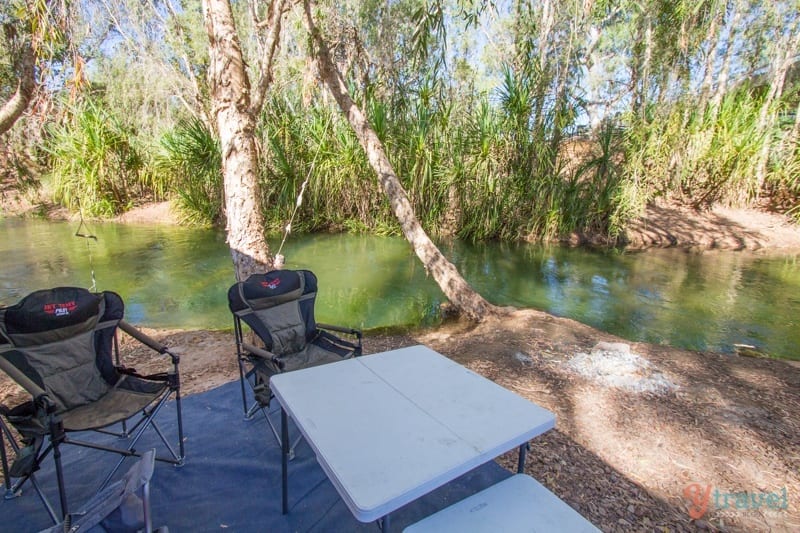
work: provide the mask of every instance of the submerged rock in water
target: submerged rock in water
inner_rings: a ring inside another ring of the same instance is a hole
[[[755,358],[769,358],[769,354],[763,351],[757,347],[752,345],[742,344],[733,344],[734,349],[736,354],[740,356]]]

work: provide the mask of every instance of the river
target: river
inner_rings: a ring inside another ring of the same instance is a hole
[[[690,349],[732,352],[735,344],[751,345],[773,357],[800,359],[800,264],[796,255],[770,256],[746,252],[713,251],[697,254],[669,248],[636,253],[493,243],[472,245],[455,241],[441,246],[470,284],[494,304],[533,308],[568,317],[631,340],[666,344]],[[150,327],[222,329],[233,327],[226,294],[234,279],[230,256],[221,231],[164,226],[93,223],[81,231],[95,238],[77,237],[77,223],[12,218],[0,220],[0,304],[10,305],[34,289],[66,285],[117,291],[126,301],[126,319],[135,324]],[[339,234],[326,235],[291,235],[283,248],[287,268],[308,268],[319,277],[317,320],[366,329],[435,325],[443,295],[402,238]],[[278,238],[269,241],[274,252],[280,242]]]

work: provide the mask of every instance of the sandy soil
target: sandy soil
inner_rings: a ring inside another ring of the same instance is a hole
[[[800,531],[800,363],[686,351],[641,343],[631,343],[576,322],[530,310],[521,310],[475,325],[454,322],[435,329],[400,335],[376,335],[365,338],[366,354],[413,344],[425,344],[479,373],[553,411],[558,416],[556,429],[534,440],[525,469],[604,531]],[[692,248],[731,248],[770,251],[800,250],[800,231],[780,216],[721,209],[691,216],[664,210],[645,222],[638,234],[643,246],[683,245]],[[182,355],[183,391],[190,395],[238,378],[232,332],[223,331],[144,330]],[[145,373],[159,366],[145,361],[145,351],[125,342],[122,348],[130,365]],[[24,398],[19,389],[0,375],[0,402],[12,405]],[[588,355],[599,356],[605,365],[587,368]],[[515,469],[514,453],[500,460],[508,469]],[[630,360],[638,361],[639,367],[626,366]],[[647,388],[648,382],[666,386]]]
[[[717,207],[711,210],[700,212],[683,207],[660,205],[653,205],[648,208],[644,217],[632,224],[627,233],[630,248],[666,247],[675,246],[696,250],[719,249],[746,250],[755,250],[784,253],[788,250],[800,250],[800,232],[797,224],[785,216],[760,210]]]

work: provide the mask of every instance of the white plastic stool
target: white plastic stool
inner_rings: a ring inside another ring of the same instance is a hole
[[[405,528],[403,533],[460,533],[473,532],[477,533],[552,532],[566,533],[577,532],[600,532],[597,528],[567,504],[533,478],[524,474],[516,474]]]

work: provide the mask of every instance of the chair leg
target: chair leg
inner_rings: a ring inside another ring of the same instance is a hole
[[[152,520],[150,506],[150,493],[149,480],[142,488],[143,514],[145,529],[144,528],[145,533],[152,533]]]
[[[72,443],[98,449],[103,449],[121,454],[122,456],[114,467],[105,478],[98,491],[106,487],[128,456],[140,456],[135,450],[136,445],[148,427],[152,427],[172,457],[172,459],[168,459],[156,457],[157,461],[168,462],[178,466],[182,465],[184,457],[183,452],[184,449],[180,416],[178,423],[179,427],[180,441],[179,445],[181,452],[180,456],[176,453],[166,437],[154,419],[166,403],[170,395],[166,394],[150,412],[144,415],[149,419],[138,428],[134,436],[132,437],[126,450],[117,450],[101,447],[87,443],[80,443],[76,441],[69,441]]]
[[[266,408],[260,408],[270,428],[278,443],[282,442],[281,441],[281,437],[278,429],[270,416],[271,412]],[[288,460],[293,460],[295,456],[295,449],[302,439],[303,437],[301,433],[294,441],[290,446],[288,450]],[[275,412],[280,412],[278,411],[272,411]]]
[[[243,359],[239,358],[240,377],[240,381],[244,414],[244,420],[251,420],[257,411],[261,411],[271,431],[275,437],[277,442],[280,443],[281,439],[277,423],[273,421],[269,414],[278,412],[276,411],[269,412],[269,406],[263,406],[257,399],[248,408],[247,399],[247,386],[252,390],[256,387],[249,379],[254,379],[255,369],[251,369],[248,373],[244,369]],[[291,445],[289,449],[288,456],[289,460],[293,459],[295,455],[295,448],[303,438],[300,434]]]
[[[252,404],[249,409],[246,409],[244,417],[245,420],[251,420],[255,414],[257,412],[261,409],[263,408],[261,406],[257,401]]]
[[[9,467],[6,449],[5,438],[4,434],[7,429],[4,422],[0,419],[0,437],[0,459],[2,462],[2,467],[4,479],[5,495],[5,499],[10,499],[17,496],[19,494],[14,494],[11,490],[11,486],[9,474]]]
[[[19,452],[20,448],[16,442],[10,429],[0,416],[0,455],[2,459],[2,464],[5,490],[4,499],[9,500],[13,499],[22,495],[21,487],[25,482],[29,480],[39,498],[49,515],[54,524],[58,524],[61,521],[49,501],[45,496],[33,472],[17,480],[17,482],[12,484],[6,449],[5,440],[7,440],[9,445],[15,454]],[[49,452],[47,450],[39,456],[39,459],[43,458]]]
[[[185,447],[183,427],[182,416],[182,412],[180,392],[177,390],[175,400],[177,412],[178,435],[179,443],[179,451],[180,455],[178,464],[175,466],[181,466],[184,464],[185,456]]]
[[[177,370],[169,374],[170,389],[175,393],[175,400],[177,419],[178,433],[179,451],[180,455],[176,466],[182,466],[185,458],[185,449],[182,414],[182,408],[180,386],[180,378]],[[164,440],[163,435],[161,440]]]
[[[69,513],[67,501],[61,457],[60,444],[65,441],[65,433],[61,419],[55,416],[51,416],[49,421],[50,429],[50,436],[55,465],[61,512],[61,517],[67,517]]]
[[[240,357],[238,361],[240,376],[240,385],[241,389],[243,410],[246,420],[253,415],[247,406],[247,399],[246,388],[245,383],[247,379],[243,366],[243,362]]]

